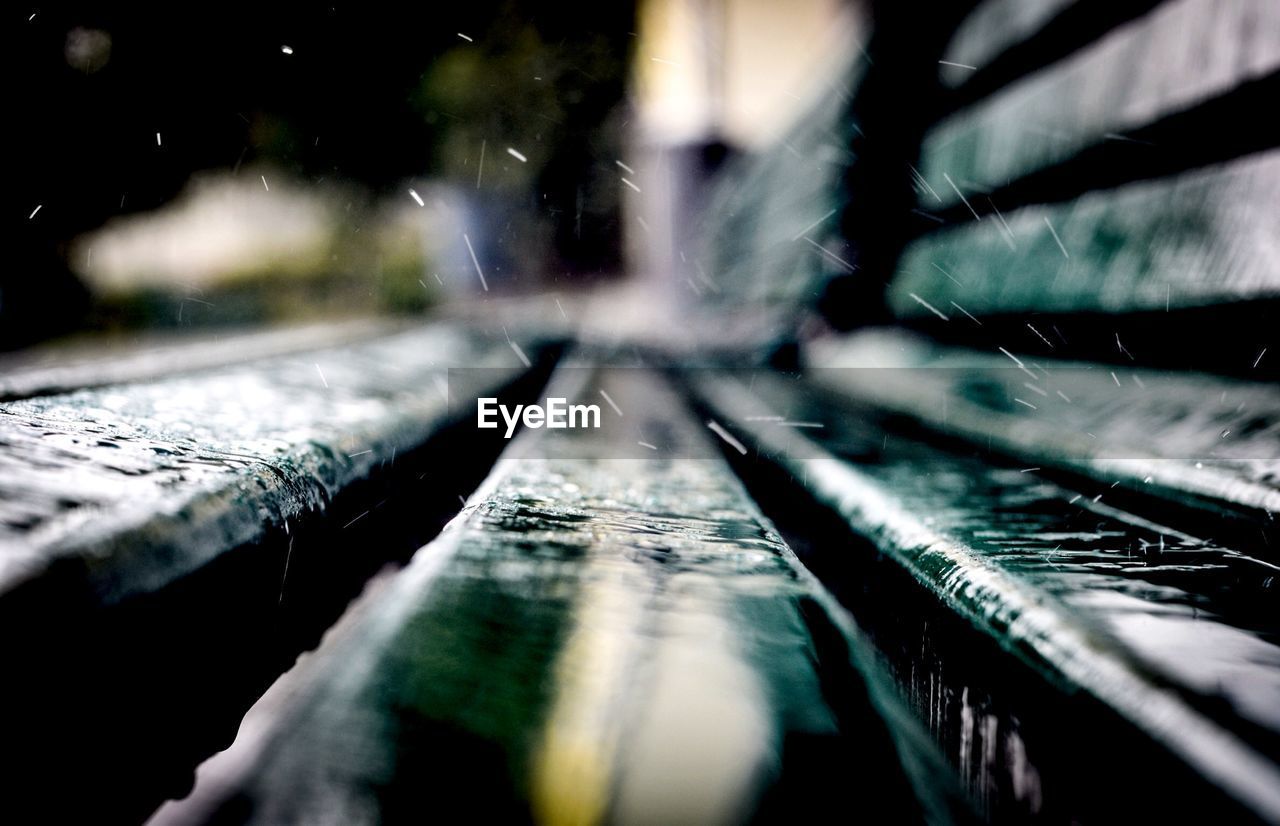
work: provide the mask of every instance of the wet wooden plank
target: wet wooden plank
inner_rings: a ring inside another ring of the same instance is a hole
[[[959,87],[970,78],[975,70],[985,67],[1003,52],[1035,34],[1056,16],[1079,0],[987,0],[971,13],[958,28],[944,55],[945,62],[939,66],[939,75],[948,87]]]
[[[238,329],[177,335],[153,334],[127,339],[119,337],[90,337],[51,344],[0,356],[0,402],[40,395],[49,395],[85,388],[139,381],[303,351],[336,347],[391,333],[406,325],[384,320],[364,319],[342,322],[327,322],[284,328],[246,331]]]
[[[232,747],[234,769],[210,792],[199,785],[189,805],[170,804],[156,823],[242,822],[368,823],[427,817],[585,823],[609,821],[739,822],[751,816],[805,818],[854,798],[902,820],[945,820],[962,811],[948,797],[945,771],[876,675],[858,632],[761,515],[709,440],[714,439],[659,376],[633,369],[603,373],[563,368],[546,395],[599,400],[603,389],[621,412],[601,431],[525,431],[457,519],[310,661],[305,679],[267,729]]]
[[[1280,294],[1280,252],[1273,206],[1280,197],[1280,151],[1273,151],[1167,180],[1132,184],[1115,191],[1090,193],[1066,204],[1030,207],[930,235],[908,248],[890,288],[890,305],[901,318],[944,317],[955,325],[973,324],[964,312],[980,318],[989,314],[1023,312],[1105,312],[1158,311],[1270,297]]]
[[[1274,386],[1201,374],[1064,362],[1027,355],[1019,350],[1008,355],[935,345],[906,333],[874,333],[818,345],[807,359],[813,381],[838,393],[912,419],[931,430],[996,449],[1029,465],[1067,469],[1104,485],[1206,509],[1224,530],[1230,528],[1255,538],[1271,532],[1271,514],[1280,509],[1280,393]],[[1235,527],[1221,520],[1232,513],[1246,520]]]
[[[952,116],[931,133],[923,146],[920,171],[930,188],[921,198],[924,209],[959,205],[961,191],[971,200],[1019,177],[1068,158],[1088,146],[1230,91],[1242,83],[1280,69],[1280,8],[1268,0],[1172,0],[1107,35],[1091,47],[1017,83],[973,107]]]
[[[506,366],[512,376],[525,369],[512,349],[499,342],[487,343],[453,327],[435,326],[348,347],[286,356],[151,381],[90,389],[0,403],[0,595],[48,574],[74,579],[63,584],[106,604],[161,588],[233,548],[251,543],[324,506],[343,488],[401,452],[420,444],[448,418],[446,370],[451,366]]]
[[[1039,71],[1050,70],[1061,61],[1101,40],[1124,25],[1151,12],[1164,0],[1036,0],[1028,2],[989,0],[983,2],[959,25],[940,62],[939,77],[945,89],[940,117],[972,105]]]
[[[752,380],[703,372],[690,379],[715,412],[750,451],[779,466],[808,494],[831,509],[955,614],[1010,653],[1071,690],[1093,696],[1196,772],[1154,801],[1127,781],[1116,784],[1092,770],[1077,773],[1077,783],[1109,784],[1108,813],[1149,811],[1158,804],[1173,812],[1213,806],[1197,795],[1205,779],[1261,821],[1280,817],[1280,770],[1273,756],[1280,719],[1275,712],[1280,694],[1280,649],[1266,584],[1274,575],[1274,564],[1107,504],[1024,469],[942,450],[884,430],[884,422],[807,393],[796,379],[757,375]],[[1109,739],[1118,744],[1120,732],[1108,723]],[[1097,757],[1086,747],[1079,758]],[[1078,787],[1067,798],[1084,797]],[[804,420],[808,428],[785,425]]]
[[[0,659],[18,676],[0,686],[6,733],[2,757],[20,767],[13,782],[15,811],[29,806],[67,820],[137,821],[166,797],[184,792],[196,764],[229,740],[244,709],[333,621],[364,580],[384,565],[400,564],[459,507],[458,496],[472,490],[496,451],[458,432],[454,422],[475,412],[450,406],[446,392],[474,382],[504,394],[514,382],[540,378],[523,360],[540,349],[527,340],[523,358],[506,340],[438,324],[341,347],[263,358],[214,369],[7,402],[0,408],[0,621],[21,632],[0,638]],[[487,367],[462,378],[447,383],[449,367]]]

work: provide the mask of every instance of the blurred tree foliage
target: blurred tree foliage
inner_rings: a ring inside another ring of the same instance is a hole
[[[507,0],[474,0],[465,4],[381,2],[259,3],[244,0],[178,4],[73,2],[15,17],[6,34],[22,79],[13,85],[6,127],[13,148],[6,196],[14,246],[0,276],[0,347],[10,347],[74,328],[84,320],[90,297],[65,263],[72,239],[118,214],[153,209],[172,200],[196,170],[236,169],[261,161],[305,181],[355,181],[375,193],[394,193],[406,178],[443,175],[472,188],[481,140],[489,150],[482,198],[511,216],[493,224],[538,253],[523,265],[590,272],[617,264],[617,192],[602,184],[602,171],[616,156],[634,9],[630,1],[584,4]],[[525,153],[530,163],[517,170],[507,144]]]
[[[618,170],[614,162],[622,156],[622,100],[629,59],[631,9],[625,4],[600,4],[592,11],[565,8],[557,15],[526,17],[519,3],[508,3],[474,44],[463,42],[443,55],[424,76],[419,101],[425,120],[439,129],[434,167],[455,181],[475,186],[482,196],[481,207],[498,227],[496,246],[508,248],[506,256],[536,270],[582,272],[618,267],[620,243]],[[509,148],[521,153],[523,161],[510,154]]]

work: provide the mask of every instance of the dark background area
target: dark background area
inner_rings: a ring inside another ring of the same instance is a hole
[[[70,4],[33,10],[13,25],[16,106],[9,108],[9,133],[16,139],[8,189],[16,253],[0,273],[0,347],[12,348],[90,323],[91,296],[65,263],[71,238],[121,214],[153,209],[173,199],[196,170],[230,169],[265,160],[303,180],[352,180],[377,195],[418,174],[474,181],[476,167],[463,148],[486,139],[493,159],[508,145],[531,147],[526,177],[505,184],[497,175],[485,193],[508,220],[571,213],[576,221],[559,223],[540,266],[574,274],[616,268],[619,247],[616,197],[598,185],[600,158],[615,158],[634,10],[629,2],[585,4],[478,2],[463,4],[336,3]]]

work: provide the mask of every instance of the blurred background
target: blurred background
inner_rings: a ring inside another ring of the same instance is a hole
[[[502,295],[644,294],[646,306],[693,300],[716,287],[689,246],[707,175],[745,151],[778,141],[799,113],[836,82],[860,38],[861,7],[841,0],[646,0],[585,4],[481,0],[465,4],[68,4],[27,10],[14,33],[17,102],[8,130],[18,141],[7,187],[17,255],[0,272],[0,348],[11,349],[69,335],[214,328],[386,314],[406,315]]]

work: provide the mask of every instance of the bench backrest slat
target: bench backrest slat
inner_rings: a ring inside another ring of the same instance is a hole
[[[1276,245],[1276,204],[1280,202],[1280,150],[1170,179],[1137,183],[1115,191],[1094,192],[1064,204],[1029,207],[930,235],[908,248],[890,289],[890,306],[901,318],[932,314],[915,296],[953,315],[957,304],[976,316],[1003,312],[1142,311],[1245,300],[1268,295],[1280,297],[1280,245]]]
[[[921,173],[937,195],[924,203],[944,207],[958,203],[961,192],[971,200],[1028,173],[1064,160],[1093,143],[1141,127],[1162,117],[1231,91],[1236,85],[1280,69],[1280,4],[1267,0],[1175,0],[1122,27],[1063,62],[1023,80],[975,106],[946,120],[928,136],[922,148]]]

